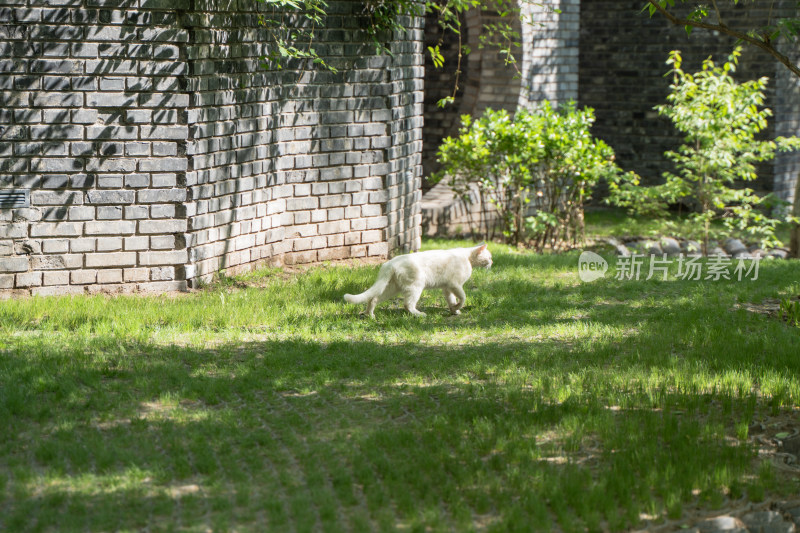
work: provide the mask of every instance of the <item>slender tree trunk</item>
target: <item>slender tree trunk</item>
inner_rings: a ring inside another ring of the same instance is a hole
[[[791,228],[790,250],[789,255],[794,258],[800,258],[800,224],[793,224]],[[792,215],[796,217],[800,218],[800,176],[798,176],[795,186],[795,190]]]

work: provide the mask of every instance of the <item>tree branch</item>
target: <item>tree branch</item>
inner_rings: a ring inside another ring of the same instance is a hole
[[[790,70],[795,75],[800,77],[800,67],[792,62],[790,58],[778,51],[770,42],[766,42],[742,32],[733,29],[721,24],[713,24],[705,22],[679,18],[660,5],[657,0],[648,0],[649,4],[675,25],[684,26],[688,26],[716,31],[723,33],[755,46],[765,51],[774,57]]]
[[[713,5],[717,15],[717,19],[718,25],[723,26],[722,17],[719,9],[717,5],[716,0],[712,0]]]

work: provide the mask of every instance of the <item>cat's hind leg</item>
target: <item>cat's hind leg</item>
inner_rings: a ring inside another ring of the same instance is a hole
[[[382,293],[371,298],[367,303],[366,313],[370,318],[374,318],[374,308],[382,302],[394,298],[399,293],[394,283],[390,281],[384,288]]]
[[[458,302],[456,297],[453,293],[449,288],[442,289],[443,294],[451,313],[454,315],[460,314],[460,310],[458,308]]]
[[[415,285],[411,285],[403,290],[404,303],[405,309],[412,314],[416,316],[425,316],[425,313],[417,310],[416,305],[424,288],[423,286]]]

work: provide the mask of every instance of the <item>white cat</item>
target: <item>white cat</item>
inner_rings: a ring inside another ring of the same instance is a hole
[[[466,297],[462,286],[470,278],[473,267],[483,267],[488,269],[492,263],[491,254],[484,243],[476,247],[426,251],[398,256],[388,261],[381,266],[376,282],[366,291],[357,295],[344,294],[344,300],[350,303],[367,303],[366,313],[374,319],[374,308],[380,303],[400,295],[404,298],[404,308],[414,315],[422,316],[426,314],[417,310],[416,306],[423,290],[427,288],[438,288],[442,290],[451,313],[458,315],[465,302]]]

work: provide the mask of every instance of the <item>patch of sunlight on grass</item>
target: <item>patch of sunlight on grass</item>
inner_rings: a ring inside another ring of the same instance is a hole
[[[112,474],[103,475],[91,473],[82,473],[74,476],[53,474],[36,476],[27,479],[24,485],[26,491],[33,497],[41,497],[47,494],[60,493],[89,496],[94,495],[126,491],[149,482],[152,473],[134,466],[130,466]]]

